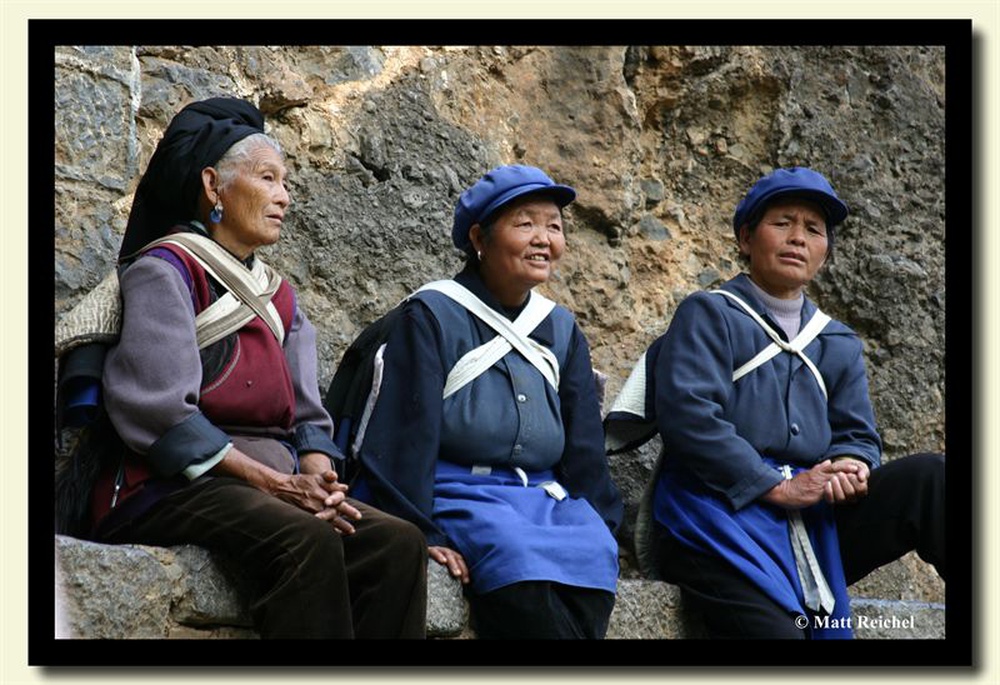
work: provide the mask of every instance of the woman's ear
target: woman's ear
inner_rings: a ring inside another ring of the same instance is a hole
[[[485,242],[480,224],[476,223],[471,226],[469,233],[470,242],[471,242],[476,252],[481,253],[485,246]]]
[[[212,167],[207,167],[202,170],[201,175],[203,194],[208,201],[210,206],[214,206],[218,200],[218,191],[219,173]]]
[[[740,253],[749,257],[750,253],[750,231],[749,224],[743,224],[739,230],[739,243]]]

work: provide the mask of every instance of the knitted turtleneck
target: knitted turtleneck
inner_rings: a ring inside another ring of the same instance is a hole
[[[771,317],[781,328],[789,341],[795,338],[801,328],[801,312],[804,302],[804,294],[800,293],[798,297],[793,299],[783,299],[771,296],[750,279],[750,283],[761,302],[765,307]]]

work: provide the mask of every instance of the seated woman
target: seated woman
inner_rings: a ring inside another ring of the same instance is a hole
[[[466,583],[476,635],[482,638],[603,638],[617,590],[618,548],[614,535],[622,516],[622,500],[609,474],[588,344],[570,312],[532,290],[549,279],[566,246],[561,209],[575,198],[574,189],[554,183],[542,170],[526,166],[503,166],[491,171],[462,194],[456,206],[452,242],[468,255],[467,267],[452,280],[430,283],[408,299],[386,342],[382,382],[359,455],[361,473],[353,486],[381,508],[418,524],[428,539],[430,555]]]
[[[640,370],[651,383],[643,395],[652,405],[645,418],[653,419],[663,440],[663,454],[651,485],[650,529],[651,560],[655,574],[680,586],[687,601],[702,613],[710,636],[758,638],[850,638],[848,586],[871,571],[914,549],[945,577],[944,510],[944,456],[939,454],[915,455],[880,465],[881,445],[869,397],[861,340],[849,327],[821,313],[803,292],[833,249],[834,229],[849,213],[824,176],[807,168],[779,169],[758,181],[737,207],[732,226],[749,270],[726,283],[718,291],[693,293],[680,304],[665,334],[649,348]]]
[[[124,447],[105,470],[92,494],[94,538],[105,542],[162,545],[195,544],[227,554],[253,580],[252,618],[264,638],[419,638],[425,635],[427,545],[417,527],[346,497],[332,460],[343,457],[331,441],[331,420],[319,401],[314,328],[297,305],[294,289],[254,255],[257,248],[277,242],[289,203],[283,157],[277,143],[263,133],[263,115],[246,101],[216,98],[188,105],[171,121],[137,189],[120,254],[123,318],[119,342],[109,350],[104,367],[103,388],[107,414]]]

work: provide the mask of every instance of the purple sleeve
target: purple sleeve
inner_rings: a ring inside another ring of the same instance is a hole
[[[105,364],[103,382],[107,411],[115,428],[127,446],[139,453],[147,455],[155,471],[163,475],[176,473],[217,453],[228,441],[228,436],[210,423],[198,409],[202,368],[195,331],[194,310],[189,289],[175,265],[154,257],[142,257],[121,275],[120,286],[123,303],[123,317],[120,341],[109,351]]]

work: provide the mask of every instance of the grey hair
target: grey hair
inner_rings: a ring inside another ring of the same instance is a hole
[[[274,149],[279,155],[284,156],[280,145],[277,141],[263,133],[254,133],[233,144],[214,165],[219,177],[219,189],[227,187],[237,174],[240,167],[249,162],[251,152],[258,147],[266,145]]]

